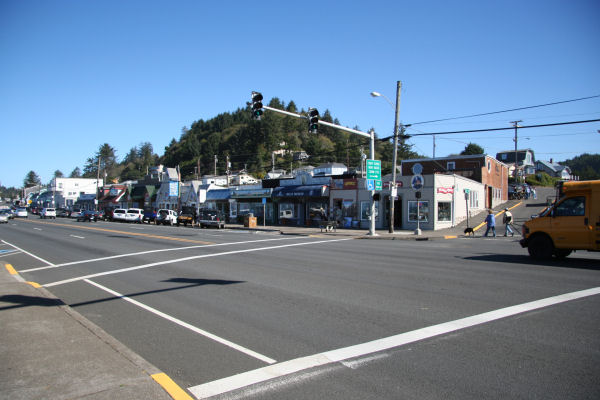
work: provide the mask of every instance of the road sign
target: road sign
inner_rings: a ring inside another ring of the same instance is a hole
[[[413,175],[412,179],[411,180],[411,184],[412,188],[416,190],[420,190],[423,188],[424,184],[424,179],[422,175]]]
[[[375,182],[375,190],[382,190],[382,181],[381,179],[377,179],[373,182]]]
[[[373,190],[375,190],[375,183],[374,179],[367,179],[366,182],[366,189],[370,191]]]
[[[367,179],[381,179],[381,162],[382,161],[378,160],[367,159],[366,167],[367,169]]]

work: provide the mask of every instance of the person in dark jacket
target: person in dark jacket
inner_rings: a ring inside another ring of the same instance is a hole
[[[486,231],[484,235],[486,237],[487,237],[490,230],[492,231],[493,235],[493,237],[496,237],[495,222],[495,217],[492,210],[490,209],[486,218],[485,221],[487,225]]]

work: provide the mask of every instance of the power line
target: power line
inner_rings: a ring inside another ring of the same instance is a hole
[[[492,128],[472,130],[442,132],[422,133],[412,134],[408,137],[421,136],[442,135],[462,133],[468,133],[481,132],[492,131],[511,130],[515,127],[505,127],[503,128]],[[568,122],[564,122],[548,124],[531,125],[525,126],[519,126],[520,129],[527,128],[547,127],[552,126],[556,126],[585,123],[598,122],[600,121],[600,119],[593,119],[595,120],[574,121]],[[380,139],[381,140],[388,140],[394,137],[392,136]]]
[[[538,105],[523,107],[492,112],[483,113],[463,116],[441,119],[412,123],[411,125],[423,124],[437,122],[453,120],[458,119],[475,117],[516,111],[536,108],[566,103],[573,102],[595,98],[600,97],[600,95],[591,96],[580,98],[549,103]]]

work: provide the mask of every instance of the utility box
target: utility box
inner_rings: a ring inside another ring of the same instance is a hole
[[[256,217],[247,215],[247,216],[244,217],[244,227],[251,228],[256,228],[257,226],[257,219]]]

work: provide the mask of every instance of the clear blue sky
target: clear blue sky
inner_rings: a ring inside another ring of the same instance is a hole
[[[115,148],[120,161],[132,147],[148,140],[160,156],[171,139],[180,137],[181,128],[245,106],[252,90],[261,91],[267,100],[276,96],[286,103],[292,100],[301,108],[327,109],[345,125],[365,131],[372,127],[381,138],[392,134],[394,110],[383,98],[371,98],[370,91],[380,91],[394,103],[396,80],[402,80],[401,119],[404,124],[548,103],[600,94],[600,4],[599,0],[463,1],[318,1],[314,2],[250,1],[57,1],[1,0],[0,5],[0,131],[2,138],[0,184],[20,187],[27,173],[33,169],[46,184],[57,169],[68,175],[76,167],[82,168],[104,142]],[[523,111],[415,126],[421,133],[510,126],[509,121],[521,119],[524,125],[600,118],[600,97],[589,100]],[[533,148],[538,159],[565,160],[585,152],[600,153],[600,122],[582,125],[519,130],[519,147]],[[512,130],[501,133],[475,133],[437,137],[436,157],[461,152],[470,141],[479,144],[490,154],[514,147]],[[432,137],[410,139],[416,152],[432,156]]]

